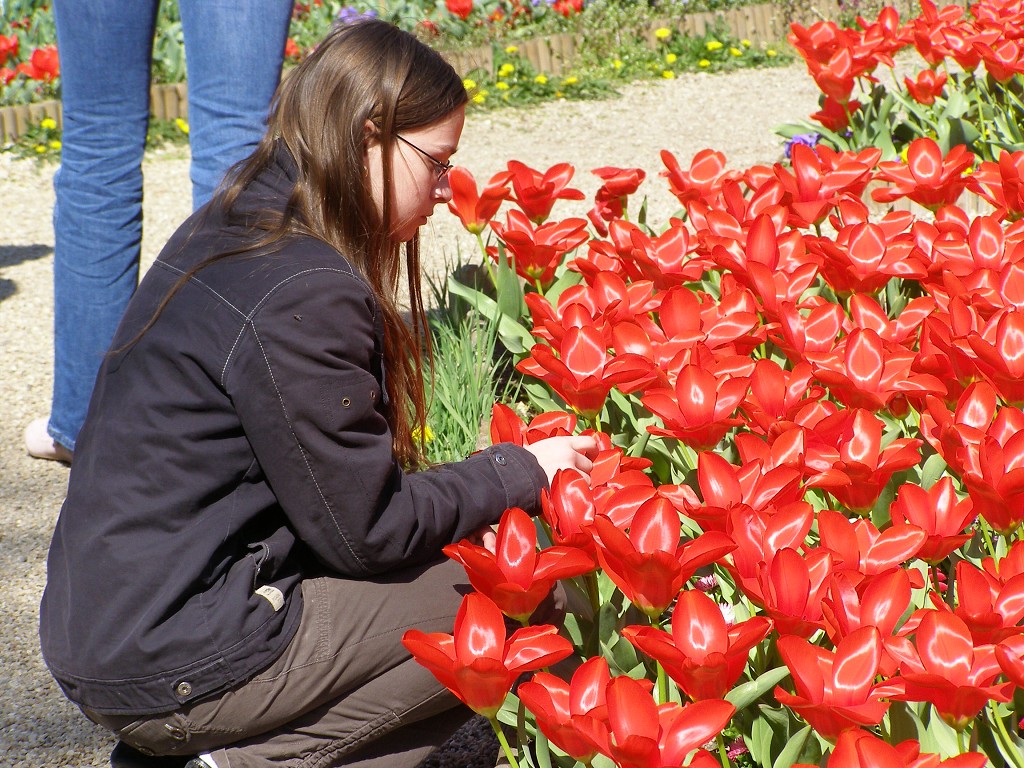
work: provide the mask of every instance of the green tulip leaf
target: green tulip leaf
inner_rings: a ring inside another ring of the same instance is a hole
[[[498,318],[498,335],[504,345],[509,352],[515,355],[523,355],[537,342],[527,328],[511,316],[502,313],[498,303],[483,293],[450,278],[448,282],[448,291],[464,299],[475,309],[488,318]]]
[[[725,699],[739,710],[744,709],[772,689],[791,673],[785,665],[765,672],[756,679],[740,685],[734,688],[726,694]]]
[[[799,759],[810,736],[812,731],[811,726],[808,725],[790,737],[785,747],[774,762],[772,768],[789,768]]]

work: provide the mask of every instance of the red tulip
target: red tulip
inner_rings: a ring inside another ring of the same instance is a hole
[[[777,430],[779,422],[791,422],[802,407],[823,397],[825,389],[812,383],[811,367],[805,362],[796,363],[791,371],[786,371],[768,357],[756,361],[750,380],[750,391],[740,407],[748,419],[748,427],[762,435]]]
[[[611,579],[629,600],[647,615],[657,619],[678,595],[684,584],[697,569],[714,562],[735,548],[733,541],[724,534],[714,532],[706,533],[692,540],[681,543],[681,524],[678,511],[664,498],[655,498],[642,505],[633,518],[627,536],[607,517],[596,516],[593,523],[599,562]]]
[[[23,62],[16,67],[16,72],[23,74],[29,79],[50,82],[60,75],[58,51],[56,46],[51,45],[34,49],[28,62]]]
[[[596,505],[593,489],[587,479],[580,472],[573,470],[564,470],[556,474],[551,484],[550,492],[542,491],[541,498],[543,517],[550,527],[554,544],[574,547],[589,552],[594,552],[594,543],[591,531],[596,514]]]
[[[824,302],[813,305],[805,317],[794,303],[784,303],[779,307],[777,329],[769,330],[768,338],[778,346],[794,364],[804,361],[813,353],[829,354],[834,348],[837,338],[841,332],[849,329],[849,321],[841,306],[831,302]]]
[[[1024,626],[1018,626],[1024,618],[1024,573],[1002,582],[990,574],[966,561],[958,561],[956,569],[957,601],[953,611],[967,626],[976,645],[996,644],[1014,635],[1024,634]],[[948,611],[948,606],[933,593],[929,595],[937,608]]]
[[[614,386],[627,393],[649,380],[652,364],[636,354],[609,355],[601,331],[592,327],[574,328],[567,331],[558,348],[558,356],[546,345],[538,344],[532,348],[531,355],[516,366],[518,371],[546,382],[574,409],[591,419],[599,414],[609,393]]]
[[[581,191],[567,186],[575,171],[572,165],[565,163],[557,164],[542,173],[519,162],[511,159],[507,166],[513,190],[513,199],[527,217],[535,224],[540,224],[547,220],[556,199],[581,200],[585,197]]]
[[[993,684],[1000,671],[992,646],[975,646],[969,630],[962,620],[948,611],[923,611],[913,645],[907,640],[890,648],[900,660],[900,672],[906,686],[905,693],[891,695],[892,699],[930,702],[944,721],[956,730],[963,730],[990,700],[1005,702],[1010,700],[1014,687],[1012,683]]]
[[[823,613],[826,631],[834,645],[862,627],[873,627],[878,630],[883,644],[883,655],[880,664],[880,673],[886,677],[891,677],[896,671],[896,661],[887,649],[894,640],[895,632],[909,606],[911,597],[911,580],[907,570],[898,568],[858,584],[856,576],[847,572],[840,572],[833,575],[829,588],[829,596],[823,599]]]
[[[936,377],[926,374],[917,374],[912,370],[915,354],[901,345],[885,342],[874,330],[857,328],[849,333],[831,353],[821,353],[808,356],[816,379],[826,386],[839,401],[851,408],[864,408],[872,411],[905,408],[905,397],[912,396],[920,398],[930,394],[944,395],[947,389]]]
[[[590,572],[594,567],[594,561],[581,550],[557,545],[537,553],[537,532],[533,522],[525,512],[518,508],[510,508],[504,513],[498,526],[495,551],[464,541],[443,547],[444,553],[464,566],[472,586],[495,603],[504,614],[515,620],[525,623],[549,593],[556,581]]]
[[[649,387],[641,398],[644,405],[663,420],[664,427],[648,427],[651,433],[676,438],[697,449],[713,449],[731,428],[743,422],[733,416],[747,392],[748,378],[724,373],[718,375],[698,365],[686,365],[678,372],[674,386]]]
[[[852,521],[845,516],[832,510],[824,509],[818,513],[818,527],[821,546],[832,552],[835,572],[852,572],[863,578],[870,578],[894,569],[915,556],[927,537],[923,530],[913,525],[894,524],[881,533],[869,520],[863,518]]]
[[[455,619],[454,635],[408,630],[402,638],[403,644],[417,662],[425,667],[460,700],[476,712],[490,719],[494,717],[517,678],[524,672],[536,670],[562,660],[572,653],[572,643],[558,635],[555,627],[549,625],[520,628],[507,640],[503,614],[492,602],[482,595],[470,593],[464,599]]]
[[[821,100],[821,109],[817,112],[811,114],[810,118],[817,121],[825,128],[834,132],[839,132],[847,128],[850,122],[850,116],[862,106],[860,101],[848,100],[845,104],[828,95],[824,95]]]
[[[512,409],[505,405],[497,403],[493,406],[490,427],[490,435],[492,443],[511,442],[520,446],[527,445],[552,436],[567,436],[575,433],[576,419],[574,415],[563,412],[548,412],[535,416],[527,426],[523,421]]]
[[[722,153],[709,149],[704,149],[697,153],[691,161],[689,169],[683,170],[674,155],[665,149],[661,151],[660,156],[667,169],[660,174],[668,179],[669,189],[682,205],[686,206],[693,202],[710,203],[719,193],[724,182],[728,180],[735,180],[741,176],[738,172],[725,170],[726,158]]]
[[[969,188],[995,207],[997,216],[1015,221],[1024,216],[1024,151],[1009,152],[1004,150],[999,156],[997,162],[988,161],[982,162],[969,180]]]
[[[816,549],[803,556],[792,549],[786,548],[769,554],[767,560],[758,565],[757,579],[762,603],[768,616],[772,618],[779,633],[808,637],[824,627],[822,606],[832,572],[832,554],[825,549]],[[757,602],[755,596],[748,593],[748,597]]]
[[[576,670],[568,684],[553,675],[543,672],[536,673],[530,681],[521,684],[516,692],[528,710],[534,714],[539,728],[551,742],[578,761],[589,764],[608,739],[604,738],[597,742],[587,734],[596,733],[606,734],[608,715],[606,699],[606,689],[611,678],[607,663],[601,655],[589,659]]]
[[[932,69],[925,69],[917,74],[916,78],[912,80],[908,77],[904,77],[904,83],[910,96],[919,103],[926,106],[932,105],[937,97],[941,95],[948,78],[946,73],[937,73]]]
[[[961,533],[972,524],[977,516],[970,499],[959,500],[953,490],[952,479],[946,475],[928,490],[910,483],[900,486],[896,499],[890,507],[890,517],[894,523],[906,523],[916,526],[924,531],[928,537],[916,556],[930,564],[936,565],[970,539],[972,535]]]
[[[460,166],[454,166],[448,175],[453,197],[448,204],[449,210],[457,216],[468,231],[475,235],[481,234],[493,218],[502,204],[509,196],[508,186],[511,175],[506,171],[494,175],[482,190],[478,192],[476,182],[472,174],[466,169]]]
[[[589,243],[590,253],[588,258],[573,260],[572,267],[589,278],[601,268],[602,259],[610,259],[624,276],[634,281],[648,280],[657,288],[663,290],[700,279],[707,267],[702,259],[691,258],[697,246],[696,240],[682,223],[674,218],[667,229],[658,236],[652,236],[631,222],[617,219],[610,222],[608,234],[612,242],[593,240]]]
[[[573,218],[541,225],[535,229],[523,212],[508,211],[505,226],[491,221],[491,227],[503,242],[512,259],[516,272],[525,279],[545,286],[552,281],[555,271],[565,255],[588,240],[585,219]]]
[[[10,58],[16,58],[18,54],[20,44],[20,40],[17,36],[13,34],[9,36],[0,35],[0,64],[4,63]]]
[[[646,174],[642,169],[635,168],[600,167],[591,171],[604,182],[595,195],[595,205],[593,212],[601,221],[609,222],[622,217],[626,207],[626,198],[636,192],[640,184],[644,181]]]
[[[995,655],[1001,669],[1011,683],[1020,688],[1024,688],[1024,635],[1017,634],[1008,638],[995,647]]]
[[[856,293],[878,293],[895,277],[911,280],[920,280],[927,276],[927,266],[923,258],[917,253],[911,240],[891,231],[887,232],[883,224],[865,222],[842,227],[834,238],[813,238],[808,240],[809,250],[820,255],[822,261],[820,273],[825,282],[837,293],[843,296]]]
[[[878,163],[876,178],[894,185],[877,189],[872,192],[872,197],[876,202],[887,203],[905,197],[931,210],[956,202],[970,180],[963,173],[972,167],[975,158],[964,145],[955,145],[944,159],[937,142],[927,136],[913,140],[908,149],[907,164],[897,161]]]
[[[463,20],[467,19],[471,13],[473,8],[473,4],[472,0],[445,0],[445,4],[448,11],[453,15]]]
[[[880,152],[871,157],[862,158],[852,153],[835,153],[827,148],[811,148],[802,144],[794,144],[791,149],[792,173],[779,163],[773,167],[773,173],[782,185],[786,193],[784,205],[791,211],[789,222],[791,226],[803,228],[821,222],[844,194],[860,195],[866,187]]]
[[[650,626],[628,626],[621,633],[629,642],[662,665],[666,672],[692,700],[721,699],[731,689],[745,669],[749,651],[767,635],[771,628],[771,621],[763,617],[756,617],[729,627],[718,605],[701,592],[690,590],[681,593],[673,610],[671,634]]]
[[[822,736],[833,742],[843,730],[879,725],[890,705],[882,699],[903,691],[899,681],[876,684],[875,678],[879,671],[882,643],[878,630],[873,627],[862,627],[838,642],[834,654],[799,637],[783,636],[778,641],[778,650],[791,674],[796,691],[795,695],[779,687],[774,688],[776,699],[802,717]]]
[[[913,740],[904,741],[894,746],[864,730],[847,730],[840,734],[828,760],[828,768],[983,768],[989,764],[986,755],[980,752],[966,753],[943,760],[936,754],[920,752],[920,744]],[[794,764],[793,768],[817,768],[804,764]]]
[[[976,357],[976,365],[984,377],[991,383],[1003,400],[1010,404],[1020,406],[1024,405],[1024,311],[1010,309],[1001,311],[991,318],[980,334],[971,334],[967,340]]]
[[[746,505],[738,505],[730,512],[728,533],[737,546],[725,566],[733,576],[738,587],[758,605],[764,605],[758,574],[762,566],[771,560],[775,553],[787,548],[794,550],[803,546],[807,535],[813,523],[813,510],[809,504],[791,504],[777,512],[757,511]]]
[[[683,765],[689,754],[722,732],[735,711],[735,706],[720,700],[708,700],[693,703],[683,707],[672,702],[656,706],[644,683],[625,676],[611,678],[606,690],[608,717],[607,723],[597,723],[595,718],[580,722],[580,727],[586,729],[595,742],[601,743],[601,751],[622,768],[660,768]],[[692,763],[702,767],[707,763]]]

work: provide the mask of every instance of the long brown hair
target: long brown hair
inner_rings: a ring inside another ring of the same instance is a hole
[[[397,305],[401,270],[401,245],[389,239],[393,188],[391,155],[397,133],[433,124],[468,101],[462,79],[441,56],[413,36],[383,21],[368,19],[334,29],[282,83],[272,104],[267,132],[252,155],[234,168],[211,204],[229,216],[244,189],[271,164],[281,142],[288,150],[297,165],[297,180],[284,211],[266,211],[256,223],[251,244],[242,253],[274,246],[293,234],[316,237],[340,251],[367,280],[383,310],[385,333],[386,416],[392,432],[395,457],[407,468],[422,465],[426,415],[422,349],[430,344],[422,298],[418,235],[405,245],[411,322],[407,325]],[[366,120],[375,126],[383,157],[383,210],[377,211],[366,170]],[[208,264],[239,253],[235,251],[210,258],[182,277],[179,286]]]

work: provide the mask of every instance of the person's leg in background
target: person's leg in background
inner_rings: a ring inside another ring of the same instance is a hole
[[[142,161],[148,124],[150,68],[157,3],[153,0],[56,0],[54,7],[62,83],[63,125],[61,166],[55,177],[54,338],[54,386],[50,418],[34,421],[25,432],[30,454],[69,461],[88,406],[97,371],[137,283],[142,229]]]
[[[230,167],[250,154],[265,132],[267,112],[279,80],[293,4],[292,0],[178,0],[185,43],[188,80],[188,123],[192,157],[191,172],[194,208],[208,201]]]

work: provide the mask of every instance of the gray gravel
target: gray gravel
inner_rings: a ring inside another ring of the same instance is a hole
[[[5,369],[0,384],[0,589],[0,766],[104,766],[113,741],[66,702],[44,668],[37,647],[37,608],[45,577],[45,553],[66,485],[68,469],[56,464],[31,460],[24,453],[21,433],[28,420],[47,413],[51,384],[53,166],[40,166],[0,154],[0,354]],[[599,184],[588,170],[605,165],[645,168],[649,176],[643,188],[650,197],[650,222],[664,222],[677,208],[657,174],[661,167],[658,150],[670,148],[683,163],[705,146],[724,151],[733,169],[780,159],[780,143],[770,130],[777,124],[806,116],[816,109],[817,90],[799,65],[786,68],[719,75],[700,74],[627,87],[622,98],[603,102],[555,102],[536,109],[470,114],[456,162],[470,168],[480,182],[504,167],[507,160],[515,158],[541,170],[564,160],[577,167],[576,185],[592,196]],[[146,161],[144,260],[146,264],[189,211],[190,195],[185,150],[151,154]],[[424,234],[425,261],[435,273],[458,258],[476,255],[475,240],[461,232],[456,218],[440,208]],[[555,209],[562,216],[584,214],[587,205],[575,204]],[[465,758],[453,752],[448,765],[460,765]]]

